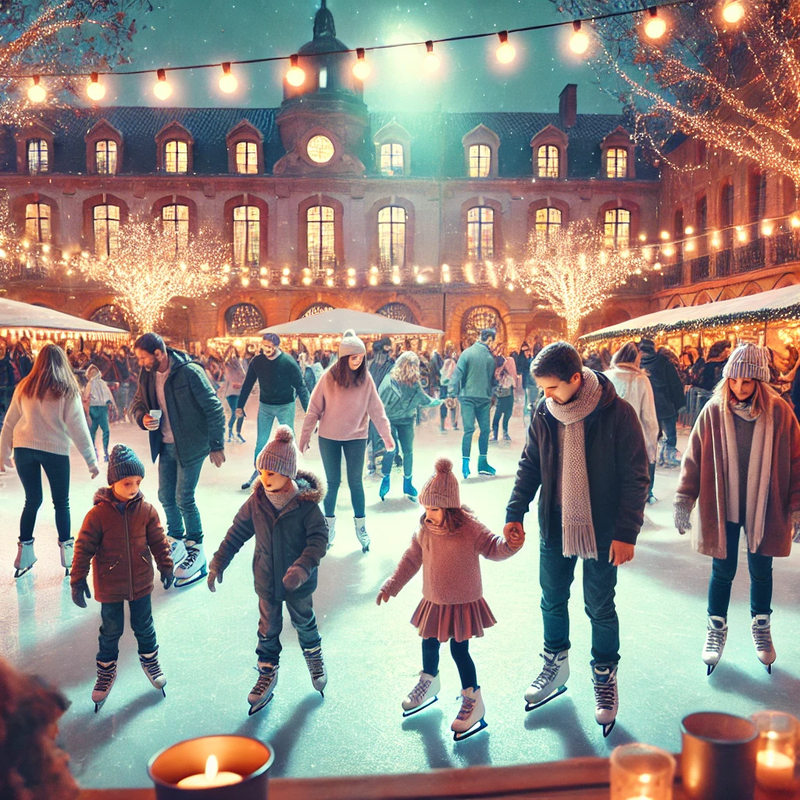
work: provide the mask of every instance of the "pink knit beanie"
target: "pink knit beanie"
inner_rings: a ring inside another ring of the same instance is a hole
[[[362,340],[356,334],[354,330],[348,329],[343,335],[338,352],[340,358],[344,358],[351,355],[366,355],[366,348]]]
[[[452,471],[452,462],[445,458],[441,458],[436,461],[435,468],[436,472],[425,484],[420,492],[419,501],[422,505],[432,508],[460,508],[461,506],[458,480]]]
[[[279,425],[276,429],[274,437],[260,452],[256,461],[256,469],[270,471],[290,478],[294,480],[297,475],[297,450],[292,429],[286,425]]]

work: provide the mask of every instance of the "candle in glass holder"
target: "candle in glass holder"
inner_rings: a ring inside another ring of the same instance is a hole
[[[669,753],[649,745],[633,743],[616,747],[610,756],[611,778],[611,800],[672,800],[672,791],[675,767],[675,760]]]
[[[780,712],[765,711],[753,716],[753,721],[759,730],[758,749],[756,765],[756,782],[764,788],[771,790],[787,790],[793,787],[796,762],[796,748],[797,722],[791,715]]]
[[[207,759],[204,773],[194,774],[182,779],[177,783],[177,787],[182,789],[191,788],[208,788],[232,785],[240,782],[244,779],[240,774],[227,771],[219,772],[218,761],[215,755],[210,755]]]

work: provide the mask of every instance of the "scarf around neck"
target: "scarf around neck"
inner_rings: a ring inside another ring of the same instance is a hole
[[[590,501],[585,442],[585,431],[584,420],[598,407],[602,394],[602,388],[596,373],[585,367],[582,372],[583,384],[571,402],[563,405],[550,398],[545,401],[548,410],[559,423],[565,425],[564,446],[561,454],[562,464],[562,527],[563,556],[568,557],[576,556],[586,559],[597,559],[597,548]]]

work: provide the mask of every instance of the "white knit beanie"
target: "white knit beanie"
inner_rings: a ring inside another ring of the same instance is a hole
[[[452,462],[445,458],[441,458],[436,461],[435,468],[436,472],[424,485],[419,496],[419,502],[424,506],[431,508],[460,508],[461,506],[458,480],[452,471]]]
[[[749,343],[743,343],[736,347],[731,354],[723,370],[723,377],[731,379],[756,379],[768,383],[770,382],[769,353],[768,348]]]
[[[356,334],[354,330],[348,329],[343,335],[338,352],[340,359],[352,355],[366,355],[366,348],[362,340]]]
[[[274,437],[260,452],[256,461],[256,469],[278,473],[294,480],[297,475],[297,450],[292,429],[286,425],[279,425],[276,429]]]

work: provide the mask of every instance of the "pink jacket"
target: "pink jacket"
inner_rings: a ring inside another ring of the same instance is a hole
[[[367,374],[365,382],[359,386],[343,388],[333,380],[330,371],[326,371],[315,386],[311,394],[298,445],[300,452],[305,452],[316,424],[319,420],[319,436],[329,439],[343,441],[368,438],[368,420],[371,419],[384,442],[391,439],[391,426],[371,376]]]
[[[447,533],[432,532],[423,521],[418,532],[413,535],[410,545],[402,557],[392,577],[385,582],[381,590],[391,596],[396,596],[403,587],[422,567],[423,571],[423,598],[440,605],[468,604],[483,597],[479,559],[479,555],[494,561],[505,560],[516,553],[501,536],[494,535],[475,518],[453,532]]]

